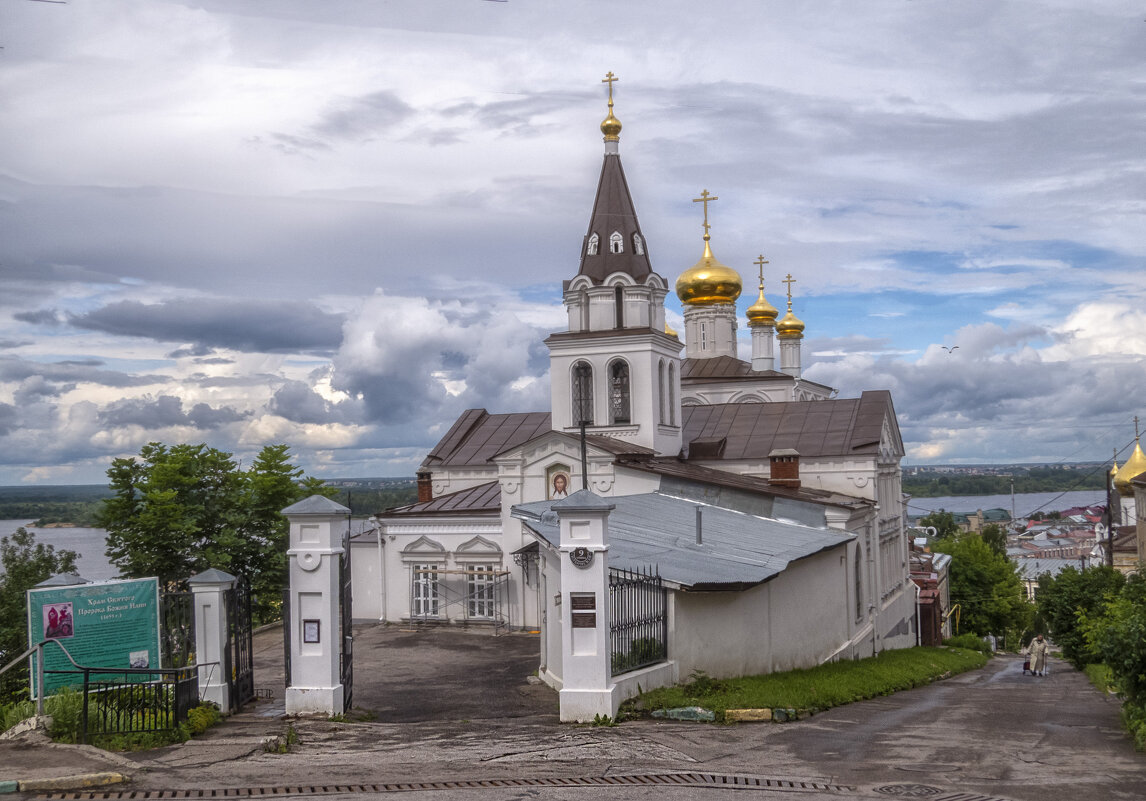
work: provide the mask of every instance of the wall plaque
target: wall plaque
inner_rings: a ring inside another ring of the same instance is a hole
[[[570,608],[573,610],[580,610],[595,611],[596,607],[596,598],[595,594],[589,593],[570,593]]]
[[[573,565],[579,568],[587,568],[592,564],[594,557],[593,552],[587,548],[583,547],[576,547],[570,553],[570,560]]]
[[[572,628],[596,628],[596,614],[592,612],[580,612],[572,614],[571,623]]]

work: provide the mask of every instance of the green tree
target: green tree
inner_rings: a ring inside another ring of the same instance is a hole
[[[0,538],[0,668],[28,648],[26,591],[55,574],[76,572],[76,552],[69,550],[56,551],[53,546],[35,542],[35,534],[20,528],[9,537]],[[0,704],[27,697],[28,687],[27,663],[10,670],[0,677]]]
[[[998,524],[993,523],[983,526],[980,535],[985,543],[996,553],[1002,556],[1006,557],[1007,541],[1007,537],[1005,529]]]
[[[246,472],[240,470],[232,455],[204,445],[166,445],[151,442],[135,457],[115,459],[107,472],[114,495],[105,502],[100,524],[108,530],[107,555],[126,577],[157,576],[164,587],[180,587],[190,577],[211,567],[227,571],[249,582],[255,599],[257,616],[261,619],[278,605],[279,591],[286,579],[286,555],[289,527],[280,510],[313,493],[334,493],[291,464],[288,445],[267,445]]]
[[[933,550],[951,555],[950,578],[951,603],[960,605],[960,629],[983,636],[992,633],[1001,633],[1010,628],[1022,629],[1029,623],[1033,609],[1025,598],[1017,568],[1012,562],[992,549],[977,533],[966,533],[955,538],[941,539],[932,544]]]
[[[1039,615],[1046,623],[1054,642],[1061,648],[1064,657],[1078,668],[1101,661],[1101,656],[1088,641],[1082,619],[1100,617],[1108,599],[1115,597],[1125,584],[1125,577],[1113,568],[1103,565],[1096,565],[1081,571],[1067,566],[1055,576],[1047,574],[1039,577],[1036,599]]]
[[[943,510],[939,510],[921,518],[918,524],[921,527],[934,527],[936,530],[936,537],[940,539],[948,539],[957,537],[960,532],[960,528],[955,521],[953,513]]]

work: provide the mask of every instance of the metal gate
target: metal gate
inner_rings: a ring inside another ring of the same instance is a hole
[[[614,676],[666,660],[667,655],[667,594],[658,571],[651,569],[644,571],[633,571],[610,568],[609,575],[610,607],[611,671]]]
[[[283,589],[281,606],[282,614],[284,654],[284,687],[288,689],[291,685],[291,647],[292,639],[291,616],[291,591],[288,583],[287,587]]]
[[[353,693],[353,636],[352,623],[353,619],[351,553],[350,531],[348,529],[343,542],[343,551],[340,558],[339,585],[340,589],[339,602],[341,644],[341,680],[344,696],[344,711],[351,708]]]
[[[226,591],[224,595],[227,617],[228,634],[224,654],[224,674],[228,682],[232,711],[238,711],[255,697],[253,662],[253,635],[250,592],[248,583],[240,580],[232,589]]]
[[[168,668],[180,668],[193,663],[195,659],[195,641],[193,599],[193,592],[161,592],[160,599],[161,666]]]

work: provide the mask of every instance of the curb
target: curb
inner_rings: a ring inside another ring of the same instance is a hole
[[[117,772],[98,772],[64,777],[0,782],[0,793],[35,791],[72,790],[111,785],[130,781],[130,776]]]

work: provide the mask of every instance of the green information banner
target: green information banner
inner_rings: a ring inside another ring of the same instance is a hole
[[[160,668],[159,596],[157,578],[116,580],[91,584],[56,587],[35,588],[28,591],[28,622],[29,642],[33,644],[48,638],[58,639],[76,663],[85,666],[104,668]],[[47,671],[75,671],[74,667],[60,648],[50,644],[43,647],[46,694],[82,682],[82,673],[51,673]],[[35,658],[32,668],[32,697],[37,697]],[[93,674],[93,678],[107,680],[109,676]]]

